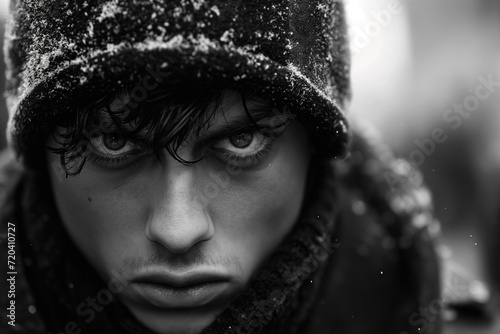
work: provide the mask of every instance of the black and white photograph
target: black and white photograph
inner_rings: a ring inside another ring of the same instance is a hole
[[[3,51],[0,71],[0,334],[500,334],[500,127],[500,0],[0,0],[0,44]]]

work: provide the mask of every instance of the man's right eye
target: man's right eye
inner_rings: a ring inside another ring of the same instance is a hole
[[[111,133],[102,135],[91,140],[91,143],[94,148],[102,154],[113,155],[113,156],[123,154],[134,149],[134,144],[124,136],[120,134],[116,133]]]
[[[91,140],[91,149],[89,153],[89,157],[90,161],[99,166],[112,169],[117,169],[125,167],[147,153],[144,147],[141,143],[133,141],[121,134],[115,132],[107,134],[104,134]]]

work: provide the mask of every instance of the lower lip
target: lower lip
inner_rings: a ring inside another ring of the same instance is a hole
[[[148,302],[156,307],[165,308],[191,308],[204,306],[216,300],[220,296],[222,296],[227,287],[227,282],[210,282],[177,288],[162,284],[146,282],[133,283],[134,290]]]

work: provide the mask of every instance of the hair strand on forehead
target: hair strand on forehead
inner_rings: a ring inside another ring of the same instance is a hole
[[[58,147],[47,147],[52,153],[59,154],[61,165],[67,176],[73,176],[80,173],[85,163],[89,151],[92,147],[92,140],[105,134],[116,133],[124,136],[129,140],[146,143],[161,162],[160,152],[163,148],[176,160],[185,165],[193,164],[203,159],[203,157],[193,161],[186,160],[178,154],[178,150],[191,135],[199,136],[202,129],[206,128],[210,121],[221,107],[226,91],[217,87],[208,88],[200,85],[195,86],[167,87],[149,92],[147,98],[139,103],[132,102],[130,93],[124,92],[110,96],[105,96],[84,107],[77,106],[70,116],[58,119],[55,131],[51,134]],[[254,126],[258,127],[247,106],[248,101],[247,92],[238,92],[246,114]]]

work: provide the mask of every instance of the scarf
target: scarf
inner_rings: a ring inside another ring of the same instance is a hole
[[[316,164],[314,178],[310,180],[302,212],[293,229],[245,290],[219,315],[213,323],[203,330],[202,334],[223,333],[295,333],[299,332],[317,295],[325,267],[335,240],[334,233],[337,210],[337,183],[331,163],[324,162]],[[36,175],[26,175],[15,193],[18,205],[12,216],[19,226],[25,275],[37,307],[37,315],[44,320],[44,331],[61,332],[71,321],[85,332],[130,333],[141,333],[148,334],[153,333],[134,318],[126,308],[114,298],[112,303],[105,306],[103,311],[95,313],[95,319],[87,324],[77,312],[78,306],[90,296],[96,296],[99,290],[106,286],[70,240],[59,219],[52,197],[45,194],[49,186],[47,179]]]

